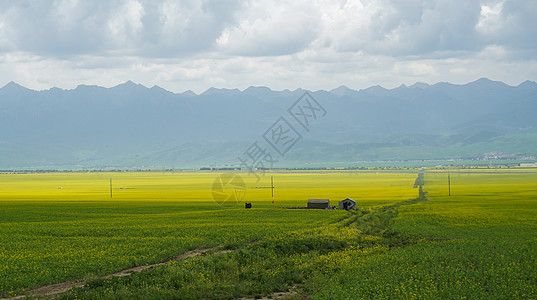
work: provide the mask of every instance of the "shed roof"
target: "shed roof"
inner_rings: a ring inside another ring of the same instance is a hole
[[[308,203],[328,203],[329,201],[329,199],[308,199]]]

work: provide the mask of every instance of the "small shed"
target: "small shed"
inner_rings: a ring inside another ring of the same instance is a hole
[[[347,198],[339,202],[339,209],[351,210],[356,210],[356,201],[350,198]]]
[[[307,204],[307,208],[310,209],[327,209],[330,207],[329,203],[329,199],[309,199]]]

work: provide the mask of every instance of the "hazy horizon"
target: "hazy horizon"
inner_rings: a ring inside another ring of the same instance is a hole
[[[417,87],[421,85],[432,86],[439,84],[448,84],[460,86],[478,82],[483,80],[488,81],[501,83],[511,87],[517,87],[527,82],[536,83],[536,81],[527,79],[515,84],[511,84],[498,80],[494,80],[484,77],[472,81],[460,83],[454,83],[445,81],[441,81],[433,83],[415,82],[409,85],[402,83],[397,86],[389,88],[378,84],[358,89],[351,88],[343,84],[329,89],[323,89],[311,90],[300,87],[293,90],[288,89],[278,90],[266,85],[249,86],[245,88],[240,89],[236,87],[223,87],[219,88],[215,87],[210,87],[198,93],[195,92],[190,89],[182,91],[176,92],[168,90],[156,84],[152,86],[147,86],[141,83],[128,79],[127,81],[111,86],[92,85],[90,84],[81,83],[74,87],[75,88],[65,89],[54,86],[47,89],[42,89],[40,90],[27,87],[15,81],[11,81],[0,87],[1,89],[13,83],[27,89],[38,92],[56,89],[60,89],[66,91],[74,90],[79,87],[90,86],[105,88],[113,88],[131,83],[135,85],[140,85],[147,89],[150,89],[156,87],[161,88],[169,92],[176,94],[182,94],[191,92],[197,95],[201,95],[213,89],[222,90],[227,90],[231,91],[234,90],[243,92],[250,88],[267,88],[271,91],[278,92],[284,92],[288,91],[292,92],[301,90],[315,92],[321,91],[332,92],[342,88],[346,88],[353,91],[361,91],[376,87],[380,87],[387,90],[393,90],[402,87]]]

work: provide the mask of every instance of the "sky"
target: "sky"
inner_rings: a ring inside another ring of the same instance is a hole
[[[174,92],[190,90],[199,93],[211,87],[244,89],[250,86],[267,86],[274,90],[290,89],[329,90],[344,85],[357,90],[377,85],[389,88],[421,82],[432,84],[445,81],[460,84],[486,77],[516,86],[526,80],[537,81],[537,1],[533,0],[307,0],[279,1],[217,0],[213,1],[121,0],[100,1],[56,0],[0,0],[0,87],[12,81],[32,89],[43,90],[53,87],[72,89],[81,84],[109,87],[131,80],[149,87],[157,85]]]

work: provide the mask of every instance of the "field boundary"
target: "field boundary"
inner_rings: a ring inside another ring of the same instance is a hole
[[[154,267],[164,265],[170,262],[200,256],[206,253],[213,251],[212,255],[222,254],[230,252],[233,250],[218,250],[223,248],[222,244],[209,248],[201,248],[192,250],[180,255],[169,258],[156,263],[133,267],[126,269],[108,275],[97,277],[100,279],[109,279],[113,277],[120,277],[129,276],[135,273],[138,273]],[[46,285],[28,290],[26,295],[20,295],[12,297],[0,298],[0,300],[12,300],[21,299],[30,296],[41,296],[39,297],[53,296],[64,293],[76,287],[82,287],[89,282],[85,280],[72,280],[54,284]]]

